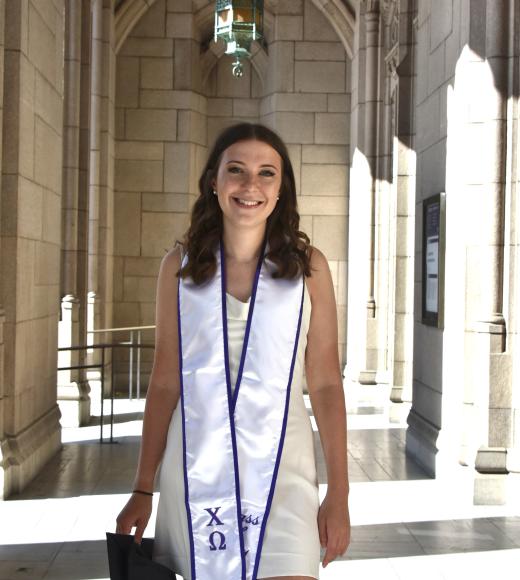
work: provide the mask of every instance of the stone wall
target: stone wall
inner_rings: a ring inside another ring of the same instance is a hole
[[[278,132],[287,143],[295,171],[302,228],[329,259],[337,297],[341,359],[345,353],[347,209],[350,107],[349,85],[350,67],[345,48],[325,16],[309,1],[279,2],[275,14],[266,13],[267,51],[255,44],[252,63],[246,62],[241,80],[232,77],[231,58],[223,54],[223,46],[212,43],[213,12],[211,2],[198,2],[192,13],[191,3],[156,0],[123,43],[117,57],[116,119],[115,224],[114,326],[154,324],[156,278],[161,257],[183,235],[188,223],[189,210],[198,191],[197,181],[210,145],[224,127],[241,120],[264,123]]]
[[[47,2],[7,0],[5,4],[5,29],[4,84],[10,88],[5,92],[3,121],[1,241],[2,261],[0,302],[5,307],[5,364],[3,380],[3,436],[2,447],[5,494],[21,489],[60,446],[59,412],[56,403],[57,336],[59,312],[59,291],[63,89],[63,54],[64,6],[62,1]]]

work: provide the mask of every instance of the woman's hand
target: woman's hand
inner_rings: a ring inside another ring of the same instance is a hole
[[[320,542],[322,547],[327,549],[322,564],[324,568],[336,558],[345,552],[350,542],[350,521],[348,507],[348,500],[347,493],[336,493],[328,491],[320,507],[318,514],[318,525]]]
[[[116,529],[116,533],[125,534],[130,534],[133,527],[136,527],[135,536],[135,542],[141,543],[144,532],[150,518],[152,510],[152,497],[140,494],[133,494],[130,498],[125,506],[116,519],[117,524]]]

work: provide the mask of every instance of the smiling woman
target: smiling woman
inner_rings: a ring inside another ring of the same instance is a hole
[[[151,513],[151,491],[160,461],[160,496],[153,558],[189,580],[252,579],[276,580],[283,575],[287,580],[318,579],[321,545],[325,548],[324,567],[347,549],[349,538],[348,492],[345,407],[338,355],[337,316],[331,276],[326,259],[299,228],[294,175],[286,147],[277,135],[264,126],[244,123],[228,128],[216,141],[198,184],[200,191],[182,249],[174,248],[163,260],[158,281],[155,360],[147,396],[139,464],[132,496],[118,518],[118,532],[129,533],[134,526],[139,542]],[[312,428],[303,397],[304,370],[328,468],[328,492],[320,507]]]

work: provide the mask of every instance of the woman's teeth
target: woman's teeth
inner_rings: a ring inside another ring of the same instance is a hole
[[[238,203],[245,206],[251,207],[255,206],[260,205],[261,202],[255,201],[250,201],[244,200],[237,198],[235,198]]]

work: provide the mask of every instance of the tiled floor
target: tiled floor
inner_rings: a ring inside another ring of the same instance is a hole
[[[345,556],[320,572],[321,580],[380,579],[460,580],[464,575],[474,580],[489,579],[495,576],[508,580],[520,579],[520,513],[511,507],[473,506],[470,500],[472,483],[463,469],[447,481],[430,480],[404,453],[405,428],[388,423],[383,409],[360,408],[349,416],[349,465],[351,488],[352,543]],[[133,478],[138,446],[140,403],[135,402],[133,407],[123,409],[115,426],[116,443],[100,445],[97,440],[99,427],[64,430],[64,447],[23,494],[0,503],[0,580],[32,579],[73,580],[108,579],[104,533],[113,530],[116,515],[124,503]],[[320,495],[325,494],[323,459],[318,445]],[[153,523],[145,535],[153,536]]]

